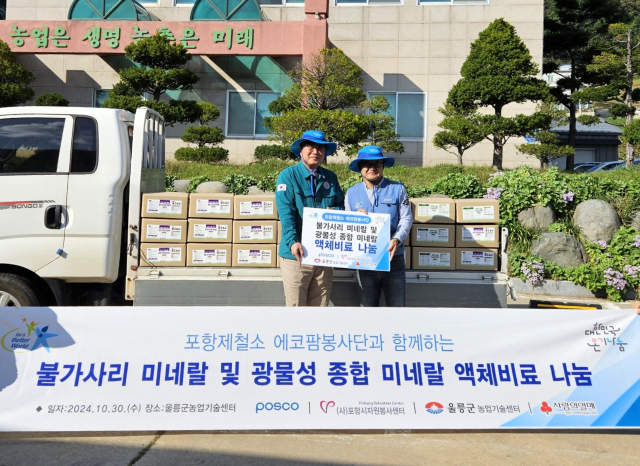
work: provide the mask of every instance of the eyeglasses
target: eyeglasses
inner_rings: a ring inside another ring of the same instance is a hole
[[[323,154],[326,152],[326,148],[324,145],[307,142],[308,143],[303,143],[302,148],[307,147],[314,149],[318,152]]]
[[[373,168],[381,168],[385,165],[383,161],[376,161],[374,162],[360,162],[359,167],[361,168],[359,169],[368,168],[366,169]]]

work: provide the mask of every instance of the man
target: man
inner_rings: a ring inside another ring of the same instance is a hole
[[[351,162],[349,167],[352,171],[359,172],[363,178],[363,182],[350,188],[347,192],[345,203],[346,210],[367,213],[385,213],[390,215],[390,244],[388,248],[391,264],[389,272],[381,271],[357,270],[360,293],[360,302],[363,307],[378,307],[381,294],[384,291],[386,305],[390,307],[405,307],[405,269],[404,242],[410,231],[412,223],[412,215],[406,190],[402,184],[383,178],[384,168],[392,167],[396,160],[392,157],[385,157],[378,146],[366,146],[359,151],[356,159]]]
[[[299,157],[300,161],[297,165],[286,168],[278,177],[276,191],[276,202],[281,223],[282,235],[279,251],[285,296],[286,306],[328,306],[332,287],[333,269],[329,267],[302,265],[300,260],[305,256],[301,241],[303,207],[344,210],[344,197],[335,174],[320,165],[325,161],[325,157],[335,153],[337,149],[337,144],[326,140],[325,134],[320,131],[306,131],[301,138],[296,140],[291,146],[291,151]]]

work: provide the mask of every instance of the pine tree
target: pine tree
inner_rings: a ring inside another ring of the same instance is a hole
[[[0,40],[0,107],[10,107],[26,103],[34,97],[34,91],[28,85],[35,80],[33,74],[16,61],[15,55],[11,51],[9,46],[4,41]]]

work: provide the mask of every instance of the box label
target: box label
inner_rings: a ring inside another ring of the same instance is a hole
[[[238,264],[271,264],[271,257],[272,255],[270,250],[253,250],[250,249],[246,250],[238,250]]]
[[[231,210],[231,201],[228,199],[197,199],[196,204],[196,213],[201,214],[230,214]]]
[[[147,206],[147,212],[150,213],[162,214],[175,215],[182,215],[182,201],[178,200],[148,199]]]
[[[493,220],[495,217],[495,211],[494,206],[463,206],[462,209],[462,220]]]
[[[244,216],[267,215],[273,215],[274,203],[273,201],[252,201],[248,202],[240,202],[240,215]]]
[[[242,226],[239,228],[240,232],[240,241],[267,240],[272,240],[274,236],[273,235],[273,227],[264,225],[253,225],[251,226]]]
[[[146,237],[150,239],[164,240],[171,241],[180,241],[182,237],[182,227],[177,225],[155,225],[151,224],[147,226]]]
[[[462,251],[461,258],[461,265],[478,266],[494,266],[494,260],[495,253],[488,251]]]
[[[421,252],[419,254],[419,266],[445,267],[450,267],[451,263],[451,253]]]
[[[182,252],[182,248],[147,248],[147,254],[146,261],[151,263],[158,262],[182,262],[182,258],[181,256]]]
[[[493,227],[462,227],[462,241],[472,241],[482,242],[495,241],[495,237],[496,229]]]
[[[418,203],[418,208],[417,217],[425,217],[434,218],[443,217],[450,218],[450,205],[448,204]]]
[[[445,242],[445,243],[449,241],[449,229],[445,228],[417,228],[417,241],[422,242]]]
[[[194,238],[203,239],[228,239],[228,225],[202,224],[194,224]]]
[[[197,264],[206,264],[211,265],[222,264],[226,264],[227,260],[227,251],[223,249],[206,249],[202,250],[192,250],[192,263]]]

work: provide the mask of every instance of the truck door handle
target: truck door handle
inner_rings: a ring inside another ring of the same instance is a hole
[[[45,220],[44,218],[45,227],[49,229],[60,229],[62,224],[62,205],[53,205],[47,207],[45,211]]]

